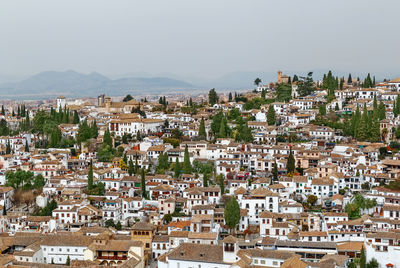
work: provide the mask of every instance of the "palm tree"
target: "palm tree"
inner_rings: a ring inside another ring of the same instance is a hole
[[[258,88],[259,85],[262,81],[260,78],[256,78],[254,82],[254,83]]]

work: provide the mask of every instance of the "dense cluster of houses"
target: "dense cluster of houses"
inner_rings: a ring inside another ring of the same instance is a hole
[[[372,109],[374,97],[386,105],[386,119],[381,121],[381,127],[389,130],[379,143],[358,142],[329,127],[310,124],[318,114],[318,104],[326,102],[326,91],[318,91],[312,96],[299,98],[293,82],[292,94],[295,98],[288,102],[274,102],[263,105],[259,109],[245,110],[242,102],[226,101],[201,108],[194,114],[183,113],[180,108],[185,106],[185,101],[171,98],[168,104],[168,113],[159,102],[115,101],[102,95],[94,102],[69,102],[63,97],[57,98],[57,108],[67,107],[78,112],[80,121],[96,122],[99,129],[99,137],[75,146],[76,154],[70,149],[57,148],[37,149],[34,143],[40,139],[40,134],[28,133],[0,137],[0,206],[2,213],[0,217],[0,262],[2,266],[25,267],[43,267],[38,265],[69,265],[79,267],[93,267],[100,265],[126,267],[159,267],[172,268],[201,267],[346,267],[365,251],[368,261],[375,258],[382,267],[400,267],[396,254],[400,249],[400,190],[386,186],[399,180],[400,162],[398,153],[387,145],[399,123],[392,111],[400,89],[400,79],[378,84],[373,90],[351,86],[335,91],[336,98],[326,108],[337,113],[347,114],[364,105]],[[211,129],[212,116],[221,111],[225,112],[238,109],[252,131],[254,141],[250,143],[238,142],[231,138],[215,138]],[[45,178],[45,185],[33,199],[17,203],[16,197],[21,191],[7,185],[7,172],[30,171]],[[185,162],[185,150],[192,166],[212,165],[213,169],[208,184],[200,170],[187,174],[181,171],[177,177],[172,170],[159,174],[152,172],[157,165],[161,155],[167,155],[170,163]],[[122,154],[109,162],[99,162],[97,149],[101,146],[106,130],[110,131],[116,148]],[[240,216],[236,228],[230,230],[225,220],[225,203],[233,196],[239,204]],[[90,164],[93,172],[93,183],[104,183],[104,194],[94,195],[87,191]],[[355,195],[372,201],[373,206],[358,207],[360,214],[355,216],[345,208],[355,204]],[[78,124],[59,124],[62,137],[77,137],[79,128]],[[144,177],[138,172],[131,174],[126,165],[120,165],[123,158],[135,164],[135,168],[148,170]],[[267,110],[272,104],[279,124],[267,125]],[[38,216],[36,212],[48,206],[54,200],[58,204],[47,216]],[[296,172],[287,173],[289,154],[294,156]],[[206,137],[199,137],[201,121],[205,124]],[[7,122],[13,122],[23,119],[2,115]],[[282,141],[282,137],[296,136],[296,142]],[[176,140],[177,128],[181,135],[179,144],[172,144],[171,140]],[[249,99],[260,94],[252,92],[247,95]],[[38,109],[30,109],[32,119]],[[382,156],[381,148],[386,148],[386,156]],[[123,136],[128,137],[127,142],[120,142]],[[133,108],[146,113],[133,113]],[[262,86],[262,90],[269,90],[270,86]],[[5,153],[8,145],[12,153]],[[51,107],[47,103],[41,110]],[[143,197],[143,188],[148,194]]]

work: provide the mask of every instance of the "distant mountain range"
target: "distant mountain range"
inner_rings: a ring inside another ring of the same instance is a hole
[[[54,71],[46,71],[33,76],[19,82],[0,84],[0,98],[25,99],[50,98],[59,95],[63,95],[67,97],[74,97],[95,96],[102,93],[112,96],[121,96],[127,94],[139,95],[148,94],[155,94],[171,90],[177,91],[194,89],[198,88],[191,84],[180,80],[163,77],[153,77],[149,78],[137,77],[128,77],[116,79],[110,79],[98,73],[83,74],[73,71],[58,72]]]
[[[112,79],[96,72],[85,74],[70,70],[65,72],[49,71],[42,72],[18,82],[0,83],[0,98],[7,99],[40,99],[53,98],[59,95],[63,95],[67,97],[81,97],[96,96],[103,93],[112,96],[122,96],[128,94],[135,95],[179,93],[197,93],[206,92],[211,88],[215,88],[220,91],[237,90],[242,90],[252,88],[254,79],[259,76],[265,81],[272,81],[276,79],[276,73],[246,72],[235,72],[229,73],[217,79],[212,79],[208,80],[195,77],[187,77],[166,73],[154,77],[146,73],[135,73],[124,76],[117,76]]]
[[[63,95],[70,98],[77,97],[93,97],[98,95],[104,93],[110,96],[122,96],[127,94],[136,95],[153,95],[175,93],[187,93],[192,94],[205,93],[211,88],[215,88],[219,92],[247,90],[254,88],[253,82],[257,77],[261,78],[263,83],[268,83],[276,80],[276,72],[232,72],[215,79],[206,79],[195,76],[181,76],[169,73],[165,73],[154,75],[147,73],[132,73],[111,78],[95,72],[88,74],[84,74],[72,70],[63,72],[51,71],[42,72],[18,82],[4,82],[10,81],[10,77],[5,77],[0,74],[0,99],[44,99],[53,98],[58,95]],[[328,70],[318,69],[314,71],[314,80],[320,79]],[[304,75],[308,72],[300,72],[288,71],[283,74],[294,75],[292,74]],[[348,73],[337,71],[333,71],[335,75],[341,75],[347,77]],[[366,74],[352,73],[353,77],[359,76],[363,79]],[[387,77],[377,73],[377,78],[382,77]]]

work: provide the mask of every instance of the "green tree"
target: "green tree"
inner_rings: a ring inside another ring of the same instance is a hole
[[[266,93],[264,89],[262,89],[261,94],[261,98],[264,99],[265,99],[266,95]]]
[[[357,134],[357,139],[361,141],[366,141],[369,135],[369,127],[368,129],[369,121],[368,112],[366,106],[364,105],[363,113],[358,127]]]
[[[88,178],[88,189],[90,192],[93,188],[93,167],[92,160],[89,167]]]
[[[351,219],[355,219],[360,218],[360,208],[354,203],[348,203],[345,207],[345,211],[348,215],[350,220]]]
[[[309,95],[314,92],[315,88],[315,87],[312,76],[313,74],[313,72],[309,72],[306,77],[300,77],[300,80],[298,84],[298,90],[297,90],[300,96],[305,96]]]
[[[326,105],[323,104],[319,106],[319,115],[324,116],[326,115]]]
[[[66,266],[70,266],[70,258],[68,254],[66,262]]]
[[[169,164],[168,157],[167,153],[161,153],[158,158],[158,165],[156,169],[158,174],[164,174],[169,168]]]
[[[254,138],[252,134],[251,130],[248,126],[248,124],[246,121],[243,128],[241,133],[240,131],[240,140],[246,142],[253,142]]]
[[[10,154],[12,150],[11,149],[11,145],[9,140],[7,140],[6,147],[6,154]]]
[[[52,149],[53,148],[59,147],[59,145],[62,139],[62,135],[60,129],[57,127],[55,127],[51,133],[50,137],[50,141],[49,145]]]
[[[225,192],[225,179],[223,174],[219,174],[217,177],[218,179],[218,183],[220,187],[221,195],[222,196]]]
[[[48,204],[37,213],[37,216],[50,216],[52,215],[52,211],[57,208],[57,203],[53,198]]]
[[[5,115],[5,112],[4,105],[2,105],[1,110],[1,114],[4,115]]]
[[[111,162],[112,159],[114,155],[113,156],[112,148],[108,145],[103,145],[100,149],[100,150],[97,155],[99,161],[104,162]]]
[[[386,107],[385,105],[381,100],[378,106],[378,116],[379,120],[382,120],[386,118]]]
[[[308,203],[312,206],[317,202],[318,198],[317,196],[313,195],[309,195],[307,198],[307,203]]]
[[[347,80],[348,85],[349,84],[352,84],[352,77],[350,72]]]
[[[292,89],[291,85],[285,84],[280,84],[277,86],[276,93],[276,101],[283,102],[288,102],[292,98],[291,93],[292,95]]]
[[[209,93],[209,105],[212,106],[217,103],[218,103],[218,96],[215,90],[215,88],[214,88],[210,90]]]
[[[209,175],[207,173],[203,173],[203,185],[204,187],[208,187],[209,183],[208,184],[209,180]]]
[[[229,92],[228,99],[229,102],[232,102],[233,98],[232,100],[232,94],[233,93]]]
[[[129,163],[128,166],[128,172],[129,176],[132,176],[134,172],[134,168],[133,161],[131,159],[127,162]]]
[[[222,122],[221,122],[219,131],[218,136],[220,138],[225,138],[227,133],[227,132],[225,127],[227,123],[226,124],[226,120],[224,116],[222,119]]]
[[[103,140],[103,144],[107,145],[111,148],[113,147],[112,144],[112,140],[111,135],[108,129],[109,128],[107,128],[104,134]]]
[[[122,228],[121,222],[119,220],[115,226],[116,230],[121,230]]]
[[[275,110],[272,104],[269,107],[267,115],[267,119],[268,125],[273,126],[271,125],[275,125],[276,121],[276,117]]]
[[[366,265],[366,255],[365,250],[363,245],[361,250],[360,257],[360,268],[364,268],[368,267]]]
[[[79,116],[77,111],[75,109],[73,119],[73,124],[79,124],[80,121]]]
[[[290,150],[290,151],[287,162],[287,170],[288,174],[291,173],[293,173],[295,170],[295,160],[294,156],[292,152],[292,150]]]
[[[0,136],[8,136],[10,133],[11,132],[7,124],[7,121],[5,119],[1,119],[0,122]]]
[[[147,193],[146,190],[145,172],[144,168],[142,168],[141,173],[141,185],[142,197],[146,199],[148,199]]]
[[[96,119],[92,124],[90,128],[90,137],[93,138],[97,138],[98,134],[98,129]]]
[[[254,86],[255,84],[258,88],[259,84],[263,81],[259,78],[256,78],[254,82]]]
[[[115,228],[115,224],[113,220],[111,219],[109,219],[104,222],[106,228],[113,227]]]
[[[175,178],[179,178],[181,170],[181,165],[180,165],[178,157],[176,159],[174,170],[174,176]]]
[[[207,136],[205,126],[205,122],[203,116],[200,122],[199,131],[199,136],[201,139],[205,139],[206,141]]]
[[[134,99],[133,98],[130,94],[129,94],[125,96],[123,100],[123,102],[127,102]]]
[[[272,177],[274,182],[277,182],[278,180],[278,166],[277,168],[276,158],[274,161],[272,173]]]
[[[372,258],[367,264],[367,268],[379,268],[379,264],[377,260],[374,258]]]
[[[352,261],[348,264],[348,268],[357,268],[357,264],[353,261]]]
[[[235,197],[231,197],[227,204],[225,208],[224,215],[225,222],[227,226],[231,229],[231,231],[235,229],[240,220],[240,208],[238,203]]]
[[[79,144],[88,140],[92,137],[91,129],[88,124],[86,119],[83,122],[79,124],[78,132],[77,137],[77,141]]]
[[[192,172],[192,166],[190,161],[190,157],[188,149],[188,147],[186,144],[185,149],[184,155],[183,172],[185,174],[191,174]]]

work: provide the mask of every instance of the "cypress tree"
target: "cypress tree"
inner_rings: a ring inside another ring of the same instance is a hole
[[[174,177],[177,178],[181,175],[180,174],[181,169],[178,157],[176,159],[174,170]]]
[[[112,147],[112,140],[111,135],[108,128],[107,128],[104,134],[103,140],[103,144],[108,145],[111,149]]]
[[[191,174],[192,172],[192,168],[190,160],[190,156],[188,151],[188,147],[186,144],[184,155],[183,172],[185,174]]]
[[[226,123],[225,119],[226,120],[224,116],[223,119],[221,121],[220,127],[218,135],[219,138],[225,138],[226,136],[226,129],[225,127]]]
[[[379,120],[382,120],[386,118],[386,107],[385,105],[381,100],[378,107],[378,116]]]
[[[254,138],[252,134],[251,129],[248,127],[248,123],[246,122],[243,128],[242,132],[240,136],[241,136],[241,140],[247,142],[252,142]]]
[[[77,111],[75,109],[73,119],[73,124],[79,124],[80,121],[79,116]]]
[[[11,147],[10,142],[8,139],[6,146],[6,154],[10,154],[11,152]]]
[[[98,134],[98,129],[96,121],[96,119],[92,124],[90,128],[91,136],[93,138],[97,138]]]
[[[377,142],[379,141],[381,136],[380,129],[380,123],[379,119],[374,117],[373,121],[372,122],[372,126],[370,132],[370,141],[373,142]]]
[[[361,250],[360,257],[360,268],[365,268],[367,267],[366,260],[366,256],[364,247],[363,245]]]
[[[224,176],[225,175],[222,174],[218,175],[218,182],[220,187],[221,195],[222,196],[225,192],[225,186],[224,182],[225,184]]]
[[[128,172],[129,176],[132,176],[134,172],[134,167],[132,159],[131,159],[127,162],[129,162],[128,165]]]
[[[68,254],[66,262],[66,266],[70,266],[70,258]]]
[[[368,112],[366,107],[364,104],[364,107],[362,117],[359,124],[357,135],[357,139],[361,141],[363,141],[367,140],[368,136],[368,116]]]
[[[261,96],[262,99],[265,99],[266,93],[264,89],[262,89]]]
[[[217,103],[218,103],[218,96],[214,88],[210,90],[209,93],[209,105],[212,106]]]
[[[276,121],[276,117],[274,108],[272,104],[271,104],[268,109],[267,118],[268,125],[273,126],[271,125],[275,125]]]
[[[27,139],[25,142],[25,152],[29,152],[29,147]]]
[[[134,170],[135,176],[137,174],[139,169],[137,155],[135,157],[135,165]]]
[[[205,126],[205,122],[203,116],[200,122],[199,133],[199,137],[206,139],[207,138]]]
[[[271,178],[273,178],[273,182],[279,181],[278,180],[278,169],[276,161],[276,158],[274,161],[272,173],[273,177]]]
[[[295,159],[293,155],[292,151],[290,148],[289,158],[288,156],[287,165],[287,170],[288,174],[291,173],[293,173],[295,170]]]
[[[145,176],[145,172],[144,168],[142,168],[141,173],[141,183],[142,197],[146,199],[149,199],[147,198],[146,187]]]
[[[232,102],[232,94],[233,93],[229,92],[228,101],[231,102]]]
[[[25,123],[24,123],[26,131],[27,130],[29,130],[30,126],[30,119],[29,112],[24,113],[26,114],[25,117]]]
[[[395,116],[398,117],[396,116],[400,114],[400,95],[398,95],[397,98],[395,108],[394,107],[395,111],[393,112],[395,112]]]
[[[2,105],[1,110],[1,114],[4,115],[5,115],[5,112],[4,105]]]
[[[91,161],[88,174],[88,189],[90,192],[93,188],[93,168],[92,161]]]
[[[352,77],[350,72],[348,78],[347,82],[348,84],[352,84]]]

